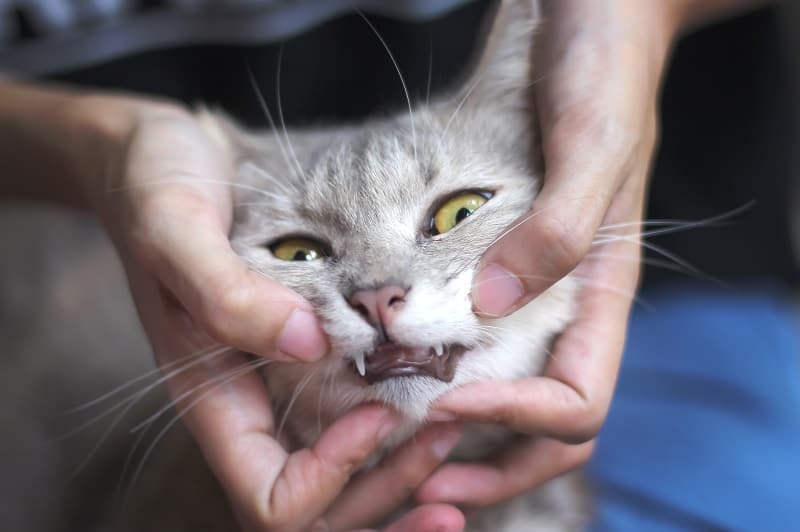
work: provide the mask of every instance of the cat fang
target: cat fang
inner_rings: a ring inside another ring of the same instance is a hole
[[[372,353],[367,354],[363,352],[353,356],[353,368],[369,385],[387,379],[407,376],[426,375],[444,382],[452,381],[458,361],[467,349],[464,345],[457,344],[445,345],[439,344],[434,347],[417,347],[398,344],[391,342],[384,342],[376,347]]]

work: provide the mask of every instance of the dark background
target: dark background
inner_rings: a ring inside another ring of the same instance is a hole
[[[790,285],[797,281],[797,267],[791,251],[790,218],[793,172],[792,163],[797,137],[796,91],[791,80],[791,56],[777,7],[770,7],[702,30],[683,39],[677,47],[665,82],[661,107],[662,131],[660,147],[656,157],[647,217],[653,219],[703,220],[747,205],[751,206],[722,224],[654,238],[651,242],[670,251],[715,279],[730,280],[777,278]],[[393,66],[377,38],[358,14],[339,17],[285,43],[255,47],[231,46],[196,46],[142,53],[83,70],[54,74],[54,80],[161,95],[192,104],[203,102],[220,106],[250,126],[266,126],[266,121],[246,74],[249,64],[274,115],[277,105],[275,81],[279,56],[281,60],[281,106],[288,124],[303,124],[357,119],[370,113],[385,112],[405,105],[402,89]],[[474,54],[476,33],[489,1],[472,2],[440,19],[427,22],[402,22],[380,17],[370,17],[397,59],[413,98],[426,98],[430,70],[432,91],[436,92],[455,79]],[[649,266],[645,273],[645,285],[657,284],[687,274]]]

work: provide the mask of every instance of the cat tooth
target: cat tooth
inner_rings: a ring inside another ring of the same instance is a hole
[[[436,345],[435,346],[435,351],[437,356],[440,357],[443,355],[444,351],[443,345],[442,344],[438,344]]]
[[[364,358],[365,356],[364,351],[354,356],[354,362],[359,373],[363,378],[365,375],[365,362]]]

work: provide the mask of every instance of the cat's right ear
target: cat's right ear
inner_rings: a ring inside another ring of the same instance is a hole
[[[489,101],[519,110],[519,105],[528,106],[532,76],[534,39],[540,18],[539,0],[499,0],[488,12],[481,31],[481,46],[469,75],[460,90],[464,100],[478,102]]]

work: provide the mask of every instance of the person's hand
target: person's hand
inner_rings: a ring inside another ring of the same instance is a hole
[[[239,518],[248,530],[346,530],[391,510],[440,463],[460,435],[457,424],[436,424],[416,435],[417,444],[401,447],[391,459],[353,481],[353,489],[340,495],[351,474],[380,446],[382,438],[398,422],[392,412],[373,406],[361,407],[331,426],[313,447],[290,454],[276,440],[273,415],[263,381],[255,370],[273,360],[313,360],[325,354],[326,341],[307,302],[279,284],[250,272],[231,250],[227,237],[232,208],[229,183],[233,171],[223,144],[213,142],[191,114],[172,104],[115,95],[87,94],[73,90],[9,83],[0,85],[0,156],[17,179],[5,183],[0,192],[56,201],[94,210],[103,220],[121,256],[141,318],[163,373],[168,392],[231,500]],[[453,506],[431,505],[414,510],[394,523],[388,530],[463,530],[463,516]],[[260,355],[247,358],[242,351]]]
[[[101,189],[91,180],[86,193],[108,228],[122,258],[141,319],[165,375],[165,386],[248,530],[263,530],[348,529],[406,496],[409,490],[398,478],[405,478],[414,487],[439,464],[459,436],[457,427],[441,424],[426,429],[417,437],[417,445],[398,451],[397,458],[359,478],[350,495],[336,499],[354,471],[375,451],[398,420],[387,410],[374,407],[361,408],[334,424],[313,447],[289,454],[275,438],[273,417],[263,380],[256,369],[272,360],[314,360],[326,354],[326,340],[308,302],[281,285],[247,269],[231,249],[227,237],[232,209],[229,181],[233,172],[223,143],[214,142],[191,115],[176,107],[98,98],[81,102],[96,112],[106,106],[126,105],[134,120],[118,150],[108,160]],[[452,507],[436,505],[410,513],[391,526],[390,530],[461,530],[464,518]],[[397,461],[415,464],[398,477]],[[262,355],[253,362],[237,350]],[[238,349],[212,348],[218,344]]]
[[[514,381],[472,384],[450,393],[434,405],[438,420],[453,416],[470,421],[500,423],[532,437],[498,453],[494,460],[478,464],[447,464],[435,472],[415,493],[417,501],[483,506],[506,500],[582,463],[591,455],[592,442],[608,412],[623,349],[627,318],[638,281],[640,246],[647,229],[641,222],[650,163],[657,134],[657,100],[660,82],[670,46],[680,31],[766,2],[762,0],[673,0],[655,3],[636,0],[556,0],[543,2],[543,28],[537,39],[535,97],[546,169],[544,184],[531,212],[512,225],[513,229],[487,251],[473,285],[472,300],[477,313],[492,318],[510,314],[570,272],[581,282],[576,319],[556,341],[543,376]]]
[[[500,423],[531,437],[499,452],[494,460],[483,463],[445,464],[415,492],[417,500],[479,506],[497,503],[519,494],[586,461],[591,453],[592,442],[607,414],[618,371],[625,335],[627,318],[638,280],[641,224],[648,170],[657,136],[656,103],[662,71],[676,24],[665,4],[632,0],[563,0],[546,3],[542,30],[537,40],[535,100],[539,114],[546,173],[541,192],[529,213],[485,253],[471,292],[476,313],[488,317],[503,316],[515,311],[571,271],[580,285],[576,318],[557,340],[543,375],[511,382],[473,383],[450,393],[434,404],[440,418],[451,414],[468,421]]]

